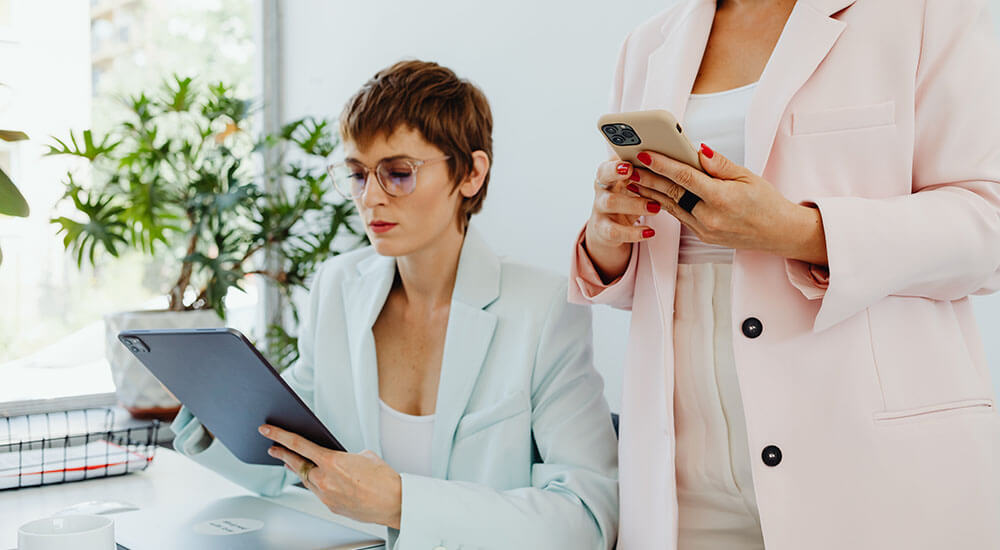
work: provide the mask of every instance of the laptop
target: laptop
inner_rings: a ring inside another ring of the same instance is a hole
[[[171,517],[163,509],[149,508],[114,514],[116,536],[119,547],[128,550],[214,550],[229,549],[252,550],[288,549],[315,550],[345,550],[384,549],[385,541],[371,535],[250,495],[215,500],[205,506],[193,508]]]

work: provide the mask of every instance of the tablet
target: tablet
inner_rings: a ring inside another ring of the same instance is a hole
[[[257,427],[267,423],[300,435],[325,448],[341,451],[346,450],[244,335],[230,327],[204,329],[125,330],[118,334],[118,339],[175,397],[237,457],[245,463],[267,465],[284,465],[282,461],[267,454],[268,448],[277,443],[259,434]]]

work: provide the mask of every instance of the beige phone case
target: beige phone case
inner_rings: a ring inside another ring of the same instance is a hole
[[[636,160],[635,155],[644,150],[658,152],[703,171],[697,150],[683,132],[682,127],[671,113],[665,110],[647,110],[641,111],[605,114],[599,118],[598,129],[621,159],[631,162],[639,167],[643,165]]]

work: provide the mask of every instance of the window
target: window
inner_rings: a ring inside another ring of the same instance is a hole
[[[14,66],[0,74],[0,80],[10,91],[8,100],[0,101],[0,121],[27,133],[31,140],[12,145],[0,142],[0,166],[18,183],[32,210],[30,218],[0,218],[0,243],[5,257],[0,269],[0,402],[86,393],[110,392],[114,388],[104,356],[104,315],[120,311],[163,307],[164,280],[175,276],[162,259],[131,253],[120,259],[100,258],[95,267],[78,268],[49,219],[65,213],[53,207],[66,189],[63,183],[67,170],[84,182],[89,178],[86,165],[69,158],[44,156],[52,136],[63,138],[91,127],[99,136],[122,112],[114,97],[151,91],[174,73],[234,84],[244,97],[253,97],[252,78],[255,57],[250,0],[219,0],[214,2],[133,0],[75,2],[57,15],[43,2],[0,0],[0,59],[10,60]],[[249,330],[255,319],[256,297],[252,283],[247,294],[234,293],[230,304],[230,324]],[[34,37],[30,43],[3,43],[4,28],[11,25],[12,3],[18,7],[18,32]]]

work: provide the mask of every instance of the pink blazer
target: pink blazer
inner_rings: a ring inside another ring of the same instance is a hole
[[[797,203],[818,205],[825,228],[829,269],[750,250],[735,251],[732,286],[733,345],[746,414],[755,488],[767,550],[928,549],[1000,548],[1000,419],[995,410],[989,372],[968,296],[1000,290],[1000,53],[983,0],[798,0],[761,78],[746,119],[746,165]],[[677,509],[674,473],[672,324],[680,223],[663,212],[644,221],[656,229],[656,238],[634,247],[626,273],[610,285],[602,284],[579,240],[571,270],[570,301],[631,309],[632,319],[624,377],[620,453],[621,516],[619,549],[634,550],[676,547]],[[613,110],[666,108],[682,119],[713,20],[716,0],[686,0],[635,28],[621,50],[613,92]],[[753,316],[764,326],[758,337],[745,336],[740,325]],[[766,465],[761,451],[770,444],[782,449],[782,461]]]

